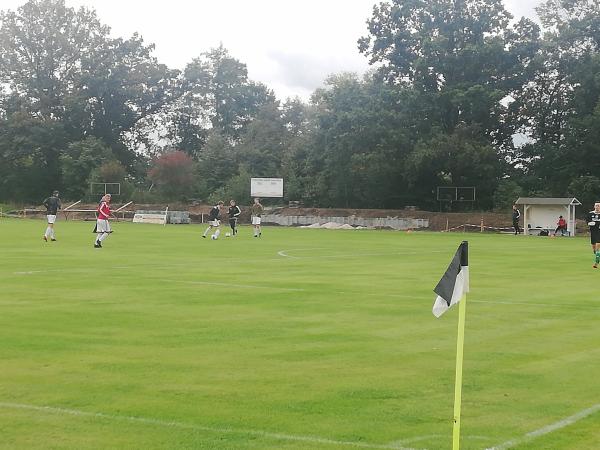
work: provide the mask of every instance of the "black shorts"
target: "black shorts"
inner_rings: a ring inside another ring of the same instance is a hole
[[[592,245],[600,243],[600,231],[596,231],[594,230],[592,231],[591,232],[591,243]]]

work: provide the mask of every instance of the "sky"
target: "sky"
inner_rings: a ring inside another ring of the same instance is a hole
[[[253,80],[262,82],[274,91],[279,100],[297,96],[305,100],[330,74],[347,71],[363,73],[369,68],[367,58],[358,52],[356,40],[367,34],[366,21],[371,16],[373,5],[380,2],[372,0],[101,0],[66,0],[67,5],[73,7],[85,6],[95,9],[102,23],[110,26],[114,37],[128,37],[137,31],[149,43],[156,44],[155,55],[159,61],[175,69],[182,69],[194,58],[206,51],[221,44],[228,49],[231,55],[247,65],[249,77]],[[541,0],[505,0],[506,7],[515,17],[525,16],[535,19],[535,8]],[[0,9],[17,9],[26,0],[0,0]]]

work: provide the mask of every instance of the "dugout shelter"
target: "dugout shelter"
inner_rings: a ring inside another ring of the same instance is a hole
[[[575,208],[581,204],[575,197],[565,198],[533,198],[521,197],[515,203],[521,207],[524,233],[531,235],[539,235],[541,231],[547,231],[553,233],[557,226],[558,216],[563,216],[567,223],[568,236],[574,236],[576,231],[575,214]]]

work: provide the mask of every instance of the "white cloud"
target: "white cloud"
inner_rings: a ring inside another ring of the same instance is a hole
[[[264,83],[273,89],[280,98],[298,95],[306,99],[330,74],[346,71],[365,72],[368,68],[367,58],[357,52],[357,39],[367,33],[366,22],[371,15],[373,5],[379,3],[371,0],[190,0],[66,0],[67,5],[74,7],[85,6],[95,8],[101,21],[111,27],[113,35],[127,37],[138,31],[148,43],[156,43],[156,57],[170,67],[182,69],[196,56],[222,43],[234,56],[247,65],[250,78]],[[534,17],[533,8],[539,0],[505,0],[508,9],[516,16],[525,15]],[[23,4],[25,0],[2,0],[1,9],[14,9]]]

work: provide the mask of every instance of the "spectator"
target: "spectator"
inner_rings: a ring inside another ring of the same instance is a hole
[[[557,235],[560,231],[561,235],[561,236],[565,236],[567,233],[567,223],[565,219],[564,219],[562,215],[560,215],[558,220],[557,223],[557,227],[554,234]]]

